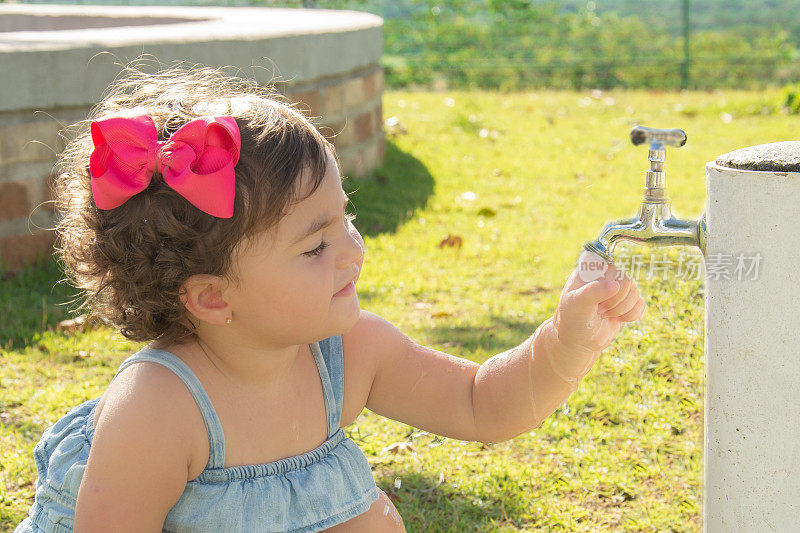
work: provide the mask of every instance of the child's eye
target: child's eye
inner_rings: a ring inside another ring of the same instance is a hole
[[[322,253],[322,252],[326,247],[327,249],[328,244],[326,241],[322,241],[319,246],[318,246],[314,249],[307,252],[304,252],[303,255],[309,257],[317,256]]]
[[[302,255],[309,257],[312,257],[320,255],[324,249],[328,247],[328,242],[322,241],[319,246],[318,246],[312,250],[303,253]],[[345,213],[345,220],[349,223],[356,219],[356,214]]]

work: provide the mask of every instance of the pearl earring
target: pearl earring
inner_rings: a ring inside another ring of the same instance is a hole
[[[232,321],[232,320],[230,317],[226,319],[226,324],[230,324]]]

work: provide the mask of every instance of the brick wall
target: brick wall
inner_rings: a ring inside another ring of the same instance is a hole
[[[0,113],[0,268],[14,270],[38,256],[51,253],[54,235],[51,229],[55,223],[55,215],[51,198],[51,181],[57,154],[63,150],[64,145],[58,134],[62,127],[82,119],[86,111],[82,109],[54,109],[46,112],[12,111]]]
[[[0,270],[15,270],[39,256],[51,253],[54,236],[52,229],[56,220],[51,200],[51,185],[56,156],[64,147],[58,131],[85,118],[88,108],[74,108],[0,112]],[[366,69],[301,85],[279,87],[287,96],[313,117],[324,135],[335,144],[345,175],[360,176],[375,168],[383,159],[384,147],[381,100],[383,88],[383,73],[380,67],[373,66]]]
[[[330,80],[309,86],[294,87],[285,89],[286,94],[294,101],[301,103],[300,107],[312,116],[321,118],[315,121],[320,127],[321,132],[334,143],[345,175],[360,176],[375,168],[383,160],[384,148],[384,137],[382,129],[382,107],[383,71],[378,67],[359,73]]]

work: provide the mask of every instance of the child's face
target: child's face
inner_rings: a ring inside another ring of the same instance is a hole
[[[232,307],[233,320],[254,342],[275,347],[307,343],[345,332],[355,324],[359,316],[359,305],[354,285],[363,259],[363,241],[345,213],[347,199],[335,164],[329,154],[325,176],[314,194],[293,205],[277,226],[257,237],[255,242],[238,254],[236,265],[239,282],[226,289],[226,299]],[[299,186],[307,188],[307,180],[304,176]]]

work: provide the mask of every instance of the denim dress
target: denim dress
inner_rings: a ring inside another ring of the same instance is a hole
[[[161,350],[143,349],[124,360],[115,376],[128,365],[143,361],[157,362],[174,371],[187,386],[201,410],[209,436],[210,451],[208,464],[200,475],[186,484],[183,494],[166,516],[163,528],[164,532],[314,532],[339,524],[367,511],[379,495],[370,467],[364,454],[340,427],[344,388],[342,343],[339,335],[310,345],[322,381],[328,427],[326,441],[310,452],[264,464],[225,467],[225,441],[221,425],[210,399],[195,375],[183,361],[173,354]],[[34,502],[26,519],[16,527],[14,533],[42,531],[59,533],[72,531],[77,494],[87,462],[94,432],[93,417],[101,396],[78,405],[45,431],[33,450],[38,474]]]

